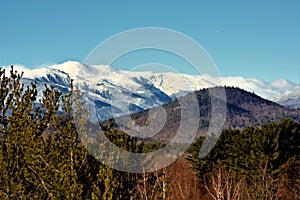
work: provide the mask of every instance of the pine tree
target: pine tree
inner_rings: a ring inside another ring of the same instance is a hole
[[[286,119],[279,123],[272,122],[264,125],[261,128],[247,127],[243,130],[223,130],[223,131],[215,147],[206,157],[202,159],[198,157],[198,151],[203,140],[203,138],[198,139],[191,149],[192,156],[188,158],[192,163],[194,169],[197,173],[202,184],[206,185],[204,177],[210,174],[220,174],[220,169],[223,173],[231,172],[239,180],[245,180],[247,191],[244,191],[243,198],[254,199],[262,198],[266,199],[299,198],[299,162],[300,124],[288,119]],[[237,181],[238,185],[241,182]]]

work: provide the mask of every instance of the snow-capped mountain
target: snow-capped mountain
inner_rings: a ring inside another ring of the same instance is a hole
[[[281,96],[274,98],[273,101],[278,103],[287,107],[294,108],[300,108],[300,90],[297,90],[297,91]]]
[[[130,113],[161,105],[172,100],[177,96],[181,96],[189,92],[219,85],[221,79],[223,85],[230,86],[239,87],[251,92],[254,92],[263,98],[270,99],[290,93],[300,88],[300,85],[295,84],[282,79],[269,83],[255,79],[247,79],[240,77],[228,77],[218,78],[207,75],[197,75],[177,74],[172,72],[162,73],[155,73],[147,71],[143,72],[138,72],[121,70],[110,66],[98,65],[88,65],[73,61],[69,61],[64,63],[50,66],[38,69],[27,69],[24,67],[16,67],[20,71],[24,71],[23,82],[28,83],[32,81],[36,81],[39,87],[43,87],[44,83],[52,84],[63,93],[69,92],[71,79],[74,79],[74,85],[79,85],[80,90],[84,92],[86,98],[91,105],[95,105],[96,116],[99,120],[103,120],[113,116],[118,116]]]

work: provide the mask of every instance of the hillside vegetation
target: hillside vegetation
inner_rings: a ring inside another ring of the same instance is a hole
[[[233,87],[213,87],[215,88],[205,89],[193,93],[179,98],[189,99],[191,95],[195,94],[199,103],[199,111],[200,109],[199,117],[200,121],[199,122],[198,136],[203,136],[207,132],[209,125],[211,114],[211,104],[210,91],[217,91],[211,93],[217,93],[220,89],[224,89],[226,94],[226,102],[221,102],[226,104],[227,109],[226,112],[226,118],[224,128],[242,129],[248,126],[259,126],[273,121],[278,122],[286,118],[289,118],[293,120],[300,120],[300,109],[290,109],[268,100],[262,98],[253,93],[248,92],[242,89]],[[181,123],[181,107],[177,99],[169,103],[163,105],[164,108],[167,114],[167,118],[163,128],[153,139],[157,141],[170,141],[176,133]],[[135,123],[141,126],[147,125],[148,121],[148,109],[131,115],[132,118]]]
[[[149,173],[131,173],[118,171],[105,165],[98,161],[97,157],[91,155],[82,143],[82,138],[91,136],[91,130],[87,128],[89,112],[84,109],[80,91],[72,88],[68,94],[63,95],[55,87],[46,85],[42,99],[37,101],[38,90],[34,81],[28,88],[21,84],[22,74],[18,74],[12,67],[9,78],[5,75],[5,71],[0,68],[0,199],[131,199],[238,199],[296,199],[300,197],[299,184],[299,170],[300,125],[298,111],[286,109],[281,106],[257,97],[256,95],[233,88],[226,89],[228,100],[227,129],[224,129],[217,144],[207,157],[202,159],[198,158],[198,152],[203,140],[202,136],[197,139],[186,154],[171,165],[159,170]],[[127,134],[115,128],[114,124],[109,123],[102,125],[107,138],[117,146],[131,152],[148,152],[162,147],[165,143],[142,141]],[[209,115],[209,101],[207,89],[197,93],[200,106],[207,111],[200,115],[204,129]],[[118,156],[107,150],[104,142],[100,144],[95,143],[103,154],[114,159]],[[173,110],[176,101],[166,105],[171,119],[177,121],[176,113],[181,109]],[[82,126],[80,138],[76,129],[74,111]],[[143,123],[146,118],[142,113],[134,114],[138,123]],[[170,133],[176,129],[173,122],[164,129]],[[260,127],[249,126],[251,123]],[[215,137],[212,133],[209,137]],[[293,119],[282,119],[286,117]],[[124,163],[129,165],[133,163]]]

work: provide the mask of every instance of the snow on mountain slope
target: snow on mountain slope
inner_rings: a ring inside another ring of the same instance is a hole
[[[69,61],[64,63],[38,69],[27,69],[24,67],[19,67],[24,73],[23,83],[28,83],[33,80],[37,82],[38,87],[43,87],[44,83],[52,84],[58,88],[61,92],[65,93],[69,91],[71,79],[74,79],[74,85],[78,84],[81,90],[85,92],[87,100],[95,107],[98,119],[103,120],[112,117],[112,108],[117,116],[130,113],[160,105],[170,101],[176,97],[183,95],[189,92],[218,85],[220,78],[213,77],[208,75],[196,75],[178,74],[170,72],[166,73],[153,73],[148,71],[142,72],[137,72],[121,70],[113,67],[102,65],[88,65],[73,61]],[[269,83],[255,79],[248,79],[240,77],[222,77],[223,85],[243,88],[248,91],[253,92],[264,98],[271,99],[295,91],[300,86],[282,79]]]
[[[244,89],[248,91],[254,92],[258,95],[262,97],[270,100],[278,96],[284,95],[294,91],[298,88],[300,88],[300,85],[294,84],[285,80],[282,79],[276,80],[273,82],[269,83],[256,79],[251,78],[233,77],[224,77],[223,80],[224,85],[239,87]]]
[[[274,98],[273,101],[278,103],[284,106],[292,108],[300,108],[300,90],[297,90],[297,91],[281,96]]]

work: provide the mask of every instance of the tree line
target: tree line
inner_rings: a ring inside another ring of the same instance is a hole
[[[299,176],[299,144],[300,123],[286,119],[279,123],[271,123],[258,127],[248,127],[243,130],[224,129],[215,147],[203,160],[198,157],[198,152],[204,138],[198,138],[190,148],[188,154],[188,160],[192,165],[200,187],[183,178],[178,178],[182,173],[183,165],[178,165],[180,169],[176,169],[175,165],[149,173],[130,173],[118,171],[99,162],[86,148],[81,142],[82,137],[88,136],[91,132],[88,125],[88,111],[83,108],[84,101],[80,100],[82,96],[79,90],[72,87],[72,82],[69,94],[61,94],[54,86],[46,85],[40,98],[36,83],[32,82],[30,86],[26,86],[21,82],[23,74],[19,74],[12,66],[8,77],[4,69],[0,69],[0,199],[150,199],[196,199],[195,194],[200,192],[209,199],[292,199],[299,198],[300,181]],[[108,125],[103,130],[109,140],[119,147],[131,152],[148,152],[161,148],[164,144],[144,142]],[[81,124],[82,129],[80,138],[76,129],[75,122]],[[77,121],[73,117],[74,108],[78,114]],[[114,157],[103,148],[101,153]],[[187,166],[185,162],[177,161]],[[192,174],[186,174],[193,179]],[[211,137],[215,137],[212,133]]]
[[[279,123],[271,122],[258,127],[249,126],[242,130],[227,129],[222,131],[216,145],[210,153],[204,158],[199,158],[198,153],[204,138],[200,138],[194,143],[190,149],[191,154],[188,159],[192,163],[194,171],[196,171],[202,186],[202,192],[208,194],[213,199],[229,199],[233,200],[238,199],[300,199],[300,156],[299,152],[300,144],[300,123],[288,119],[284,119]],[[211,134],[210,138],[217,136]]]

